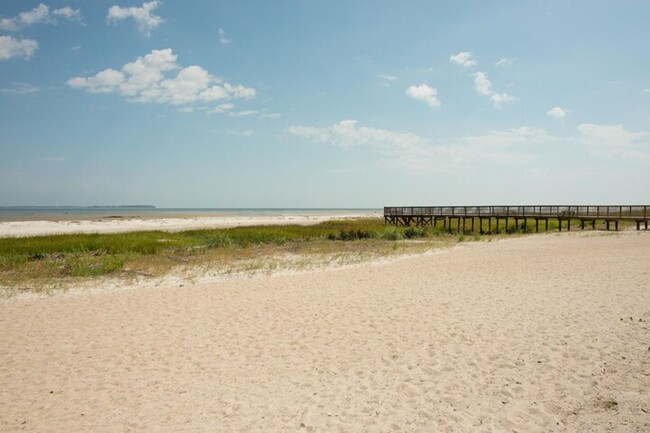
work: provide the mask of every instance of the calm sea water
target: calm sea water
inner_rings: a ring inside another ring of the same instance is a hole
[[[369,213],[379,211],[379,209],[362,209],[356,208],[352,209],[332,208],[164,208],[131,206],[125,207],[118,206],[96,207],[85,207],[65,206],[43,207],[18,206],[14,207],[0,207],[0,217],[9,218],[31,217],[42,216],[47,217],[66,216],[127,216],[182,215],[229,216],[270,216],[293,215],[331,215],[357,213]]]

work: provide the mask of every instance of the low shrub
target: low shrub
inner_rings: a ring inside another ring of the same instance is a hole
[[[347,231],[342,229],[338,234],[331,233],[326,237],[330,240],[334,240],[349,241],[372,238],[372,233],[364,230],[359,229],[357,230],[352,230]]]
[[[408,239],[421,238],[426,236],[426,231],[424,228],[412,227],[408,227],[404,232],[404,236]]]

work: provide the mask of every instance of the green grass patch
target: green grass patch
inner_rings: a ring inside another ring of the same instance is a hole
[[[152,231],[109,234],[79,234],[0,239],[0,286],[9,287],[23,285],[36,280],[89,277],[111,274],[161,275],[177,266],[197,266],[245,269],[251,263],[262,263],[265,259],[278,254],[290,255],[364,257],[437,247],[459,240],[465,240],[465,235],[451,234],[439,227],[397,227],[385,225],[383,219],[356,219],[331,221],[309,226],[294,225],[245,227],[177,232]],[[416,239],[421,242],[417,243],[407,242]]]

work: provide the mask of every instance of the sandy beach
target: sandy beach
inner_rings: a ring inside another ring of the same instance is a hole
[[[18,219],[11,221],[0,221],[0,238],[7,237],[17,237],[80,233],[118,233],[153,230],[172,231],[239,227],[243,226],[296,224],[301,225],[315,224],[336,219],[375,218],[379,216],[379,212],[352,212],[345,214],[290,214],[266,216],[262,215],[208,216],[184,216],[180,214],[172,217],[152,216],[146,217],[142,216],[134,217],[125,216],[96,218],[59,216],[34,220],[30,219]]]
[[[219,281],[130,288],[126,290],[71,291],[50,296],[21,296],[0,300],[0,432],[46,432],[88,431],[97,432],[572,432],[650,432],[650,270],[647,265],[650,237],[649,232],[614,232],[556,233],[462,244],[432,253],[346,267],[267,276],[225,278]]]

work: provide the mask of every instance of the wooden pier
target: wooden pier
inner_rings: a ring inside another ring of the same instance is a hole
[[[535,231],[539,232],[541,224],[544,230],[549,230],[549,221],[557,221],[558,230],[571,230],[572,222],[584,230],[586,225],[596,230],[597,222],[601,222],[606,230],[618,230],[620,222],[635,222],[637,230],[647,229],[650,218],[650,205],[633,205],[597,206],[586,205],[580,206],[547,205],[543,206],[450,206],[384,207],[384,223],[399,226],[429,226],[436,227],[440,223],[445,230],[451,231],[454,225],[457,232],[475,232],[477,228],[480,233],[489,232],[499,233],[501,229],[508,231],[513,228],[510,222],[514,222],[514,230],[528,230],[528,223],[534,221]],[[500,222],[506,223],[500,227]]]

